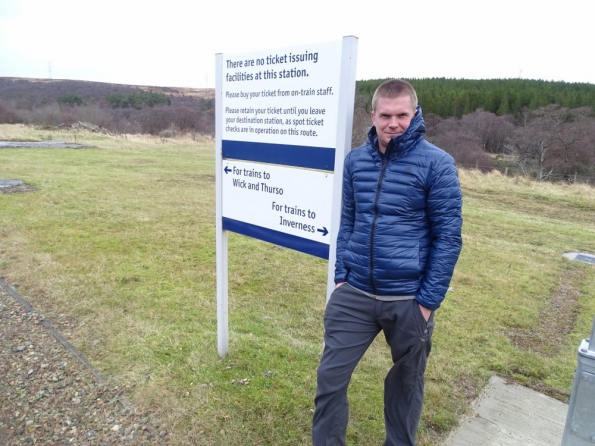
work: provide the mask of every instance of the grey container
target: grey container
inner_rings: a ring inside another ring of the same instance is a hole
[[[575,374],[574,380],[562,442],[562,446],[591,446],[595,445],[595,320],[590,339],[584,339],[578,349],[578,362]]]

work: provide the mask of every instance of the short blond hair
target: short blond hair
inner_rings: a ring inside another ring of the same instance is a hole
[[[392,79],[382,83],[376,90],[372,99],[372,111],[376,110],[377,103],[379,98],[394,98],[402,96],[410,96],[413,110],[417,109],[418,101],[416,92],[411,84],[403,80],[397,79]]]

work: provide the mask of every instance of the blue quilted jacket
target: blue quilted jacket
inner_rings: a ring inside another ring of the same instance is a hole
[[[455,163],[450,155],[423,139],[425,127],[420,106],[407,131],[391,140],[384,154],[379,151],[375,126],[369,131],[367,143],[350,152],[345,161],[343,183],[343,207],[337,243],[337,257],[334,282],[347,282],[357,288],[372,294],[384,296],[414,296],[421,305],[432,310],[439,307],[446,294],[462,245],[461,229],[462,223],[462,198]]]

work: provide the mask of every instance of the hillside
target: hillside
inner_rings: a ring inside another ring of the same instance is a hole
[[[77,121],[83,121],[115,133],[143,133],[158,134],[164,130],[203,133],[209,134],[214,132],[214,89],[195,89],[191,88],[138,86],[85,81],[0,77],[0,122],[9,123],[21,122],[40,125],[50,125],[71,124]]]
[[[141,86],[98,82],[77,80],[32,78],[0,77],[0,98],[8,100],[23,98],[30,98],[45,97],[48,101],[55,100],[61,95],[66,93],[79,95],[83,97],[101,99],[113,92],[128,92],[141,90],[158,92],[173,97],[192,97],[206,99],[214,99],[215,89],[199,88],[165,87],[151,86]]]
[[[520,175],[540,180],[595,183],[595,85],[518,79],[473,80],[458,79],[410,79],[417,91],[425,118],[427,139],[452,155],[460,166],[476,168],[485,171],[496,169],[507,175]],[[97,128],[113,134],[150,134],[168,137],[186,133],[215,136],[215,89],[139,86],[83,81],[0,77],[0,123],[22,123],[52,128],[68,126],[82,121],[85,128]],[[365,141],[370,124],[370,105],[372,92],[383,80],[357,81],[354,109],[352,148]]]
[[[549,81],[525,79],[458,79],[436,78],[423,78],[421,79],[407,79],[415,88],[426,113],[433,113],[444,118],[453,117],[460,117],[480,109],[502,116],[507,115],[517,115],[526,109],[533,110],[553,104],[572,109],[582,107],[588,107],[595,111],[595,84],[583,83],[570,83],[558,81]],[[366,98],[370,102],[374,91],[383,79],[358,81],[358,93]]]

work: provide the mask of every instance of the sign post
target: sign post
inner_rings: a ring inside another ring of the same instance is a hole
[[[232,231],[329,260],[329,281],[334,267],[334,254],[341,209],[341,185],[343,161],[350,149],[355,83],[357,38],[350,36],[341,41],[235,55],[217,54],[216,59],[216,118],[217,274],[218,350],[221,357],[227,356],[228,344],[227,231]]]

